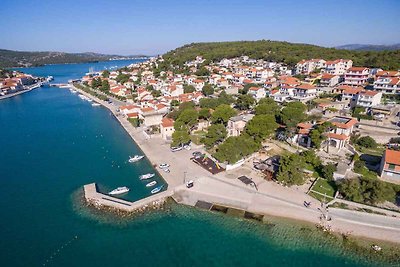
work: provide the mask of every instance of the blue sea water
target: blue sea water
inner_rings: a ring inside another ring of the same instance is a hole
[[[93,107],[65,89],[45,87],[0,102],[0,209],[1,213],[0,228],[0,266],[307,266],[381,266],[390,264],[377,257],[365,258],[367,254],[356,252],[335,239],[297,224],[271,219],[274,224],[263,224],[172,204],[163,210],[155,211],[133,218],[121,218],[112,214],[105,214],[85,207],[82,201],[82,185],[91,182],[97,182],[102,190],[106,191],[125,184],[133,189],[127,198],[134,200],[148,195],[148,189],[137,178],[139,174],[154,171],[147,160],[132,164],[127,163],[128,156],[141,152],[107,110],[101,107]],[[55,75],[55,82],[62,82],[82,76],[91,64],[67,64],[24,69],[25,72],[44,76]],[[99,62],[96,66],[100,68],[108,62]]]

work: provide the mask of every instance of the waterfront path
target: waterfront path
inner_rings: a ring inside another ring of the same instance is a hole
[[[320,207],[321,203],[300,191],[278,185],[264,180],[253,171],[249,171],[248,175],[257,183],[258,191],[254,188],[245,185],[235,178],[240,174],[236,171],[230,172],[224,172],[214,176],[201,167],[190,161],[192,151],[183,150],[176,152],[171,152],[168,144],[159,137],[150,138],[144,133],[142,128],[134,128],[123,115],[117,112],[118,107],[111,105],[77,89],[81,93],[94,99],[108,108],[142,150],[153,165],[157,165],[161,163],[167,163],[171,165],[171,173],[160,172],[168,184],[168,194],[172,193],[175,200],[179,203],[193,206],[199,200],[238,208],[261,214],[290,218],[316,224],[320,224],[322,213]],[[400,224],[388,217],[379,215],[371,216],[369,214],[355,211],[345,212],[335,210],[329,215],[332,219],[328,224],[334,232],[349,233],[355,235],[400,243]],[[195,179],[195,186],[188,190],[184,185],[184,180]],[[309,208],[304,207],[303,201],[309,201],[313,204]]]

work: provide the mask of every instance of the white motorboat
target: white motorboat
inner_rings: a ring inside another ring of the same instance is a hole
[[[148,183],[147,182],[146,187],[151,187],[157,184],[157,182],[155,181],[153,181]]]
[[[163,185],[162,185],[158,187],[157,187],[152,190],[151,189],[151,194],[153,194],[157,193],[161,191],[163,187]]]
[[[92,106],[96,107],[97,106],[101,106],[101,104],[95,102],[91,104],[93,105]]]
[[[143,158],[145,157],[142,155],[134,155],[136,156],[130,157],[128,161],[131,163],[137,162],[138,161],[142,159]]]
[[[155,176],[155,174],[153,173],[149,173],[147,174],[146,174],[139,176],[140,180],[144,180],[149,179]]]
[[[110,195],[116,195],[125,193],[129,192],[130,189],[127,187],[119,187],[109,192]]]

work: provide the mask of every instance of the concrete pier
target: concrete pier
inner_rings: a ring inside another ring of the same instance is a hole
[[[128,212],[132,212],[136,211],[159,204],[163,203],[167,198],[171,196],[173,192],[171,190],[167,190],[150,196],[140,200],[133,202],[128,201],[98,192],[95,182],[90,184],[84,185],[84,195],[87,202],[96,206],[97,207],[109,207]]]

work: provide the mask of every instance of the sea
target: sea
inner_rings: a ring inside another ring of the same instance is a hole
[[[82,185],[96,181],[101,191],[106,192],[120,186],[127,186],[132,189],[124,198],[134,201],[149,195],[149,189],[137,177],[143,173],[156,172],[146,159],[133,164],[127,161],[130,156],[142,153],[108,110],[102,107],[94,107],[66,89],[54,87],[43,87],[0,102],[0,262],[2,266],[210,266],[400,266],[399,256],[394,248],[392,254],[375,253],[351,239],[333,236],[317,230],[312,225],[271,217],[266,224],[232,216],[169,203],[162,208],[131,216],[124,216],[87,207],[83,200]],[[54,76],[54,83],[62,83],[82,77],[90,68],[97,70],[126,66],[139,60],[122,60],[80,64],[63,64],[19,69],[27,73],[40,76]],[[165,182],[156,174],[155,180],[160,184]]]

